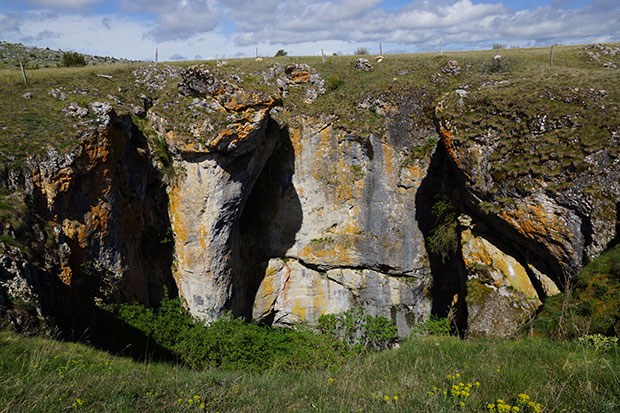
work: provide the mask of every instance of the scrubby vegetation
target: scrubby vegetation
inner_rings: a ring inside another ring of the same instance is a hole
[[[531,402],[543,411],[610,412],[620,408],[620,380],[616,371],[620,365],[620,352],[617,346],[605,351],[598,351],[578,342],[562,345],[546,339],[463,341],[455,337],[427,336],[409,340],[398,349],[360,354],[348,358],[346,363],[303,370],[284,370],[277,365],[259,375],[250,371],[213,368],[198,370],[160,362],[138,361],[106,353],[81,344],[64,343],[41,338],[25,338],[6,331],[0,333],[0,412],[25,411],[41,412],[71,410],[96,411],[166,411],[170,412],[283,411],[469,412],[504,411],[497,405],[526,406]]]
[[[70,67],[77,66],[77,67],[86,65],[86,61],[84,56],[76,52],[68,52],[63,54],[61,65],[65,67]]]
[[[616,245],[582,269],[578,276],[574,290],[570,291],[568,297],[562,295],[546,298],[542,312],[536,318],[535,326],[540,334],[572,339],[589,334],[620,335],[620,245]]]
[[[324,315],[319,321],[319,331],[302,326],[291,328],[260,326],[229,317],[222,318],[207,324],[193,318],[183,306],[180,298],[170,298],[166,296],[156,310],[137,304],[127,304],[109,308],[116,317],[142,332],[156,344],[169,351],[184,365],[194,368],[219,368],[237,370],[264,371],[269,369],[304,370],[338,366],[352,356],[374,349],[388,349],[397,342],[397,332],[394,323],[386,318],[366,315],[361,309],[355,309],[339,315]]]

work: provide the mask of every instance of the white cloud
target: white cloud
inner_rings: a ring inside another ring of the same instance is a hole
[[[80,9],[86,6],[97,3],[102,2],[102,0],[27,0],[28,3],[38,6],[47,7],[57,9]]]
[[[292,55],[317,54],[322,47],[329,54],[340,51],[351,52],[360,46],[376,48],[379,41],[384,42],[384,50],[419,51],[437,50],[439,39],[443,39],[445,48],[481,48],[497,42],[526,46],[546,45],[559,42],[565,44],[620,39],[620,9],[614,0],[595,0],[578,9],[568,7],[576,2],[556,1],[549,6],[518,10],[506,7],[500,3],[468,0],[413,0],[403,7],[390,12],[380,8],[381,0],[117,0],[121,10],[131,12],[125,15],[80,13],[76,8],[94,4],[99,0],[29,0],[31,4],[59,7],[65,5],[73,10],[0,14],[0,37],[6,40],[38,42],[37,45],[131,58],[143,58],[158,46],[161,56],[194,56],[198,54],[207,58],[241,55],[253,56],[258,45],[260,55],[271,56],[281,47]]]
[[[189,38],[195,34],[207,32],[214,30],[222,18],[220,5],[214,0],[121,0],[121,6],[126,10],[133,12],[149,12],[155,14],[157,23],[156,27],[148,32],[148,35],[159,41],[179,39],[180,40]]]
[[[4,32],[19,32],[19,19],[16,13],[12,13],[7,15],[5,14],[0,14],[0,35]]]

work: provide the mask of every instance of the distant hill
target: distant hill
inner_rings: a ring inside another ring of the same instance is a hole
[[[56,67],[62,61],[62,57],[65,51],[24,45],[20,43],[13,43],[0,41],[0,68],[5,67],[19,67],[20,60],[28,68]],[[106,56],[94,56],[83,54],[88,65],[103,64],[127,63],[133,61]]]

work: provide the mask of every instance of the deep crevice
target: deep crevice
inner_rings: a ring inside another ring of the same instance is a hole
[[[288,249],[294,244],[296,235],[301,226],[302,218],[301,202],[291,180],[295,170],[295,153],[290,138],[288,128],[281,126],[271,118],[265,132],[276,139],[274,148],[255,184],[242,211],[236,231],[238,239],[235,255],[236,259],[234,277],[233,306],[235,315],[251,320],[255,296],[262,281],[270,258],[284,257]]]

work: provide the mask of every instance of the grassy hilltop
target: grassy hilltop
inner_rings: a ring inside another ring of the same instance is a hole
[[[292,89],[290,95],[284,99],[284,105],[291,113],[318,114],[334,114],[342,126],[362,132],[379,132],[387,126],[384,117],[377,114],[375,108],[359,109],[356,105],[368,96],[382,97],[387,103],[402,94],[415,94],[427,101],[437,101],[444,93],[457,88],[472,90],[494,84],[498,86],[485,89],[489,97],[480,96],[480,100],[492,98],[497,107],[505,106],[527,114],[546,109],[564,112],[570,104],[555,98],[552,107],[540,107],[531,99],[550,92],[564,95],[575,89],[586,90],[592,88],[607,91],[602,100],[608,113],[618,113],[620,94],[617,70],[605,67],[604,63],[620,61],[618,56],[600,55],[599,61],[591,60],[583,46],[555,47],[553,67],[549,67],[549,48],[501,50],[502,65],[494,65],[495,51],[451,52],[440,56],[435,53],[408,55],[389,55],[382,63],[375,63],[373,56],[360,56],[370,58],[373,69],[370,73],[353,69],[357,56],[329,56],[323,64],[321,57],[289,57],[265,58],[260,62],[250,59],[234,59],[218,67],[215,61],[201,61],[165,63],[185,67],[201,63],[218,73],[239,75],[241,88],[277,94],[277,86],[264,76],[275,63],[286,64],[303,62],[317,70],[325,81],[327,92],[311,104],[303,103],[298,89]],[[4,155],[3,163],[43,151],[47,145],[65,148],[75,144],[75,121],[62,116],[61,109],[71,102],[83,104],[99,100],[109,101],[120,111],[127,110],[130,104],[137,104],[142,93],[158,96],[176,90],[177,79],[165,80],[161,91],[150,93],[142,86],[136,86],[133,71],[146,62],[111,65],[93,65],[77,68],[45,68],[27,71],[29,86],[24,85],[19,69],[0,69],[1,98],[0,105],[0,150]],[[461,70],[456,76],[441,72],[449,60],[457,60]],[[50,95],[50,91],[58,88],[66,94],[66,101]],[[615,127],[619,121],[617,115],[604,120]],[[22,97],[28,91],[34,96],[29,99]],[[98,77],[100,73],[113,78]],[[428,122],[432,123],[432,116],[428,116]]]

